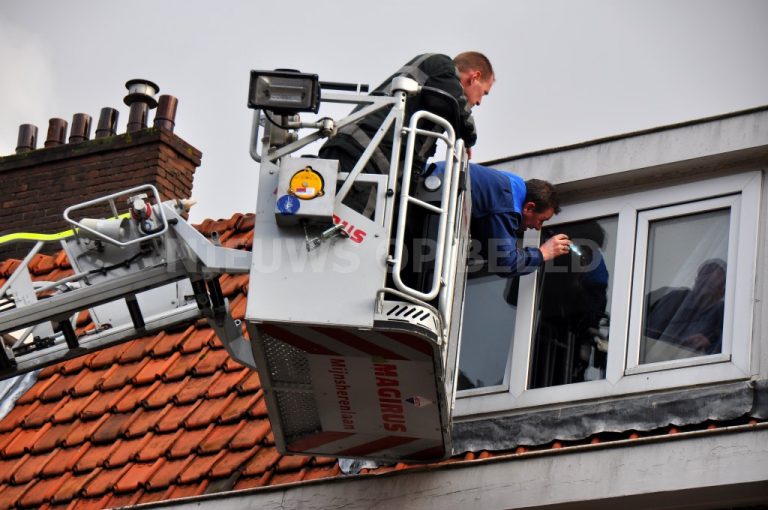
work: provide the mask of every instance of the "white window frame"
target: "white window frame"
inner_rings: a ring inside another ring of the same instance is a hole
[[[748,379],[751,375],[750,358],[752,339],[754,280],[757,262],[758,234],[762,173],[756,171],[628,193],[624,195],[564,205],[562,212],[550,222],[549,227],[556,231],[558,224],[618,215],[615,263],[612,276],[610,338],[605,379],[540,388],[527,389],[533,345],[533,326],[536,279],[533,274],[520,277],[516,323],[507,377],[508,387],[489,387],[462,391],[457,394],[454,416],[460,417],[522,409],[720,382]],[[644,283],[648,220],[654,217],[669,217],[730,206],[730,222],[725,313],[723,335],[723,353],[675,361],[638,365],[629,354],[639,347],[641,300]],[[529,230],[524,239],[524,245],[538,246],[540,233]]]

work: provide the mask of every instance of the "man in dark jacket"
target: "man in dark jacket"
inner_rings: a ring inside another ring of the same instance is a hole
[[[458,104],[457,137],[463,139],[469,153],[477,138],[474,122],[471,113],[471,108],[480,104],[484,96],[490,92],[495,76],[489,60],[483,54],[476,52],[464,52],[452,59],[444,54],[423,54],[412,59],[375,89],[370,95],[389,95],[392,81],[395,77],[404,76],[412,78],[422,86],[440,90],[454,98]],[[351,170],[373,138],[387,114],[386,109],[381,109],[342,129],[322,146],[319,152],[320,157],[327,159],[337,159],[340,163],[340,171],[347,172]],[[388,174],[393,140],[393,128],[389,129],[363,171],[369,173]],[[415,168],[422,168],[435,151],[435,138],[417,137],[414,155]],[[429,98],[425,95],[410,98],[406,106],[405,124],[407,125],[413,113],[422,109],[428,109]],[[363,202],[367,202],[368,196],[364,195]],[[357,210],[363,209],[350,203]],[[359,198],[352,202],[361,202]]]

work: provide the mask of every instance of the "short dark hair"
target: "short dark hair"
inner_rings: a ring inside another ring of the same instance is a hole
[[[555,214],[560,213],[560,200],[557,192],[554,186],[550,183],[546,181],[538,179],[530,179],[526,181],[526,195],[525,202],[534,202],[536,212],[542,212],[550,208],[554,209]]]
[[[489,59],[482,53],[474,51],[469,51],[458,54],[453,60],[455,64],[460,72],[477,70],[480,71],[483,81],[491,80],[495,80],[495,74]]]

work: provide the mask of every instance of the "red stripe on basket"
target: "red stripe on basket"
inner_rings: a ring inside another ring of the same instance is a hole
[[[311,354],[332,355],[339,355],[339,354],[315,342],[309,340],[281,327],[270,324],[265,324],[260,327],[265,333],[279,340],[289,344]]]
[[[407,358],[399,354],[384,348],[361,337],[351,332],[336,328],[309,328],[317,332],[330,337],[355,349],[367,354],[393,360],[407,360]]]
[[[288,450],[299,453],[313,450],[323,445],[355,435],[356,433],[331,431],[327,431],[311,435],[295,441],[286,446]]]
[[[385,336],[415,350],[419,351],[433,357],[433,350],[429,342],[418,337],[401,333],[389,332],[380,332]]]
[[[392,448],[418,440],[419,438],[396,436],[387,436],[379,439],[350,448],[349,448],[338,453],[339,456],[361,456],[368,455],[372,453]]]

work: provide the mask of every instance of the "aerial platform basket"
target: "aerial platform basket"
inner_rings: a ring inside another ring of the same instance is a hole
[[[321,137],[322,126],[299,122],[290,115],[268,115],[263,138],[258,138],[261,110],[255,107],[251,154],[260,164],[249,295],[245,318],[278,450],[287,453],[397,461],[431,461],[451,456],[451,431],[459,332],[459,320],[463,297],[469,211],[468,196],[460,185],[466,166],[465,153],[451,123],[428,111],[415,112],[408,126],[402,125],[407,96],[420,92],[414,81],[400,78],[393,83],[393,96],[323,93],[322,101],[363,105],[349,118],[337,122],[336,129],[379,109],[388,109],[388,116],[355,167],[348,174],[338,172],[338,161],[291,155]],[[425,177],[411,168],[416,136],[434,137],[445,143],[446,172],[425,186]],[[388,176],[361,172],[388,129],[394,129],[395,139]],[[370,193],[373,214],[362,214],[342,203],[353,185]],[[315,126],[319,130],[307,137],[286,136],[286,130]],[[426,124],[439,126],[445,134],[421,128]],[[261,155],[255,149],[262,140]]]

